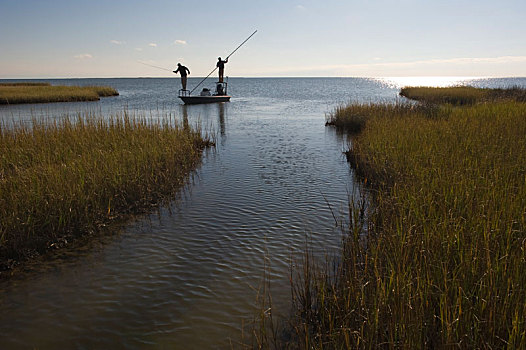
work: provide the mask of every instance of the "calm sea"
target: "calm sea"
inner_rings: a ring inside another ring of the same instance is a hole
[[[307,241],[317,258],[337,254],[342,235],[334,220],[344,220],[346,206],[355,186],[352,172],[341,152],[347,148],[345,138],[324,125],[326,114],[342,103],[397,101],[400,86],[411,85],[444,86],[465,83],[482,87],[526,86],[526,78],[488,79],[458,78],[401,78],[379,79],[347,78],[233,78],[229,80],[231,102],[222,104],[183,106],[176,96],[179,79],[81,79],[45,80],[53,84],[70,85],[109,85],[121,92],[119,97],[104,98],[100,102],[39,104],[0,107],[0,118],[6,125],[14,121],[61,118],[79,114],[110,115],[124,112],[156,118],[169,118],[201,126],[216,137],[217,148],[205,152],[202,163],[187,186],[169,206],[158,208],[149,215],[139,217],[101,239],[66,249],[27,267],[26,271],[8,280],[0,281],[0,347],[7,349],[121,349],[206,349],[238,347],[243,326],[247,334],[258,309],[257,295],[263,291],[265,274],[269,279],[275,317],[286,316],[290,310],[290,267],[299,263]],[[192,88],[200,79],[188,79]]]

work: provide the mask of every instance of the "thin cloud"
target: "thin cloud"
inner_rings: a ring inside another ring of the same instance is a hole
[[[180,39],[174,41],[175,46],[176,45],[185,45],[188,43],[184,40],[178,40]]]
[[[122,45],[126,43],[125,41],[111,40],[110,39],[110,43],[117,45]]]
[[[409,62],[378,63],[377,65],[396,66],[425,65],[430,64],[462,64],[485,63],[491,63],[502,64],[518,62],[526,62],[526,56],[502,56],[498,57],[467,57],[461,58],[439,59],[421,60]]]
[[[300,11],[304,11],[307,9],[302,5],[296,5],[296,6],[295,8]]]
[[[148,46],[153,47],[157,47],[157,44],[155,43],[149,43]]]
[[[143,49],[141,48],[135,48],[136,51],[143,51]]]
[[[461,64],[468,63],[495,63],[499,64],[514,63],[526,62],[526,56],[501,56],[499,57],[490,57],[468,58],[460,58],[444,59],[440,59],[425,61],[416,61],[416,63],[463,63]]]
[[[79,54],[74,56],[75,59],[90,59],[94,57],[90,54],[86,53],[82,54]]]

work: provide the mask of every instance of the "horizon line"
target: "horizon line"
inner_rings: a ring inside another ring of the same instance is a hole
[[[253,79],[257,78],[262,79],[299,79],[303,78],[336,79],[346,78],[367,79],[377,79],[400,78],[445,78],[468,79],[495,79],[518,78],[526,78],[526,76],[511,76],[507,75],[499,76],[491,76],[487,75],[475,76],[453,75],[400,75],[396,76],[391,76],[238,76],[228,77],[226,78],[241,79]],[[107,77],[95,76],[93,77],[10,77],[8,78],[0,77],[0,80],[50,80],[73,79],[179,79],[179,76],[109,76]],[[187,78],[191,79],[202,79],[206,77],[194,76]]]

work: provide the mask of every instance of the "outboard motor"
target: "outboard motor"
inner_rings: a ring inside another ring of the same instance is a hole
[[[223,83],[217,83],[216,86],[216,95],[225,95],[225,93]]]

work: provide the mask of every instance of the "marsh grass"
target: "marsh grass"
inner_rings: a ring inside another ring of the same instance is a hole
[[[114,89],[110,87],[98,86],[88,86],[84,87],[76,86],[52,86],[46,83],[6,83],[0,85],[0,104],[42,103],[57,102],[95,101],[100,99],[100,97],[117,96],[118,92]]]
[[[375,104],[371,103],[342,105],[335,108],[336,109],[326,115],[326,126],[334,126],[343,131],[353,134],[359,133],[364,127],[366,122],[371,119],[388,117],[394,115],[411,115],[416,112],[426,113],[429,117],[441,115],[440,108],[435,106],[399,102],[394,104]]]
[[[438,104],[448,103],[455,106],[470,105],[483,102],[492,102],[506,100],[521,102],[526,102],[526,89],[519,87],[505,88],[507,89],[498,88],[494,89],[486,88],[478,88],[467,86],[456,86],[454,87],[445,87],[441,88],[431,87],[405,87],[400,90],[400,95],[408,98],[422,102]]]
[[[131,117],[125,114],[106,119],[89,115],[66,118],[60,121],[41,121],[33,120],[32,125],[0,126],[0,262],[5,265],[10,260],[22,260],[33,252],[41,252],[57,242],[98,230],[102,226],[131,214],[142,212],[168,198],[184,185],[188,175],[199,163],[203,148],[210,145],[209,138],[201,136],[200,130],[174,125],[172,121],[156,121],[139,116]]]
[[[93,90],[97,93],[99,97],[103,97],[118,96],[119,94],[114,88],[106,86],[87,86],[85,87]]]
[[[426,113],[424,109],[393,106],[350,106],[349,110],[371,115],[361,127],[362,132],[353,139],[349,157],[360,170],[362,181],[372,185],[368,195],[372,204],[368,211],[365,229],[362,223],[363,204],[350,204],[349,213],[350,229],[342,247],[341,259],[320,268],[307,258],[303,271],[296,280],[293,300],[296,312],[291,328],[295,341],[291,348],[333,349],[338,348],[506,348],[511,349],[526,348],[526,221],[526,104],[514,102],[493,102],[458,108],[439,108],[437,113]],[[377,110],[390,112],[377,115]]]
[[[3,82],[5,83],[0,83],[0,87],[9,86],[51,86],[51,84],[50,83],[42,82],[21,82],[7,83]]]

